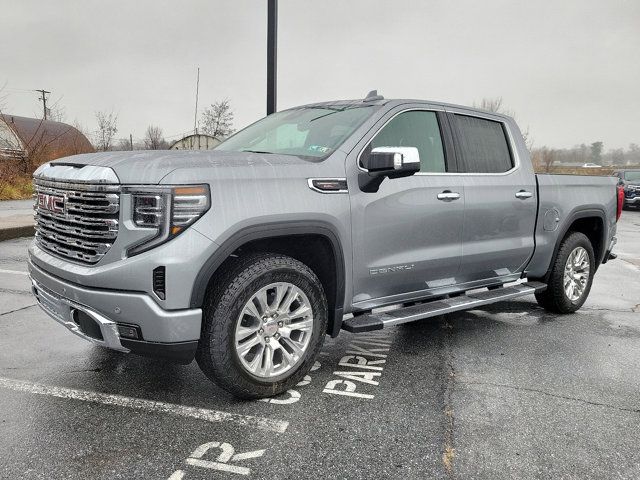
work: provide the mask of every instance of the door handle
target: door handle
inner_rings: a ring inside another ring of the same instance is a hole
[[[516,199],[517,198],[522,199],[527,199],[532,197],[533,195],[533,193],[523,190],[519,191],[515,194]]]
[[[436,196],[438,200],[446,201],[449,201],[456,200],[460,198],[460,194],[456,192],[452,192],[448,190],[446,190]]]

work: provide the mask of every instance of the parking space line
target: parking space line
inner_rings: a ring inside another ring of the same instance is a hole
[[[282,433],[288,428],[289,422],[280,420],[274,420],[267,418],[225,412],[207,409],[123,396],[54,386],[0,377],[0,387],[16,391],[76,400],[113,406],[118,406],[159,413],[167,413],[210,422],[228,422],[251,428]]]
[[[12,274],[28,276],[29,274],[28,272],[24,271],[20,271],[10,270],[0,269],[0,273]]]

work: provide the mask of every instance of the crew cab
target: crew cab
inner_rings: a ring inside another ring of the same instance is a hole
[[[85,340],[114,350],[158,356],[189,364],[194,358],[209,378],[239,398],[257,398],[279,394],[296,384],[310,370],[327,334],[335,337],[343,330],[358,334],[530,294],[548,311],[571,314],[584,304],[599,266],[611,259],[623,197],[614,177],[536,175],[519,128],[509,116],[433,101],[385,99],[374,91],[362,100],[315,103],[274,113],[238,132],[211,151],[112,152],[77,155],[42,165],[35,173],[37,234],[29,249],[29,270],[38,303],[51,317]]]

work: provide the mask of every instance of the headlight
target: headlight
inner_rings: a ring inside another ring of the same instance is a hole
[[[127,251],[128,256],[136,255],[155,247],[169,240],[178,235],[210,209],[210,194],[208,185],[188,185],[186,186],[160,187],[131,187],[124,190],[132,195],[132,207],[131,218],[135,226],[149,229],[154,231],[154,235],[135,245]]]

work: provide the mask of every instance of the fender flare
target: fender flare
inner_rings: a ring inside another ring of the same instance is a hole
[[[345,268],[343,248],[336,228],[328,222],[303,220],[305,221],[275,222],[253,225],[243,228],[233,234],[221,244],[219,248],[211,255],[199,270],[192,288],[190,303],[190,308],[201,308],[203,304],[209,282],[222,263],[237,249],[252,241],[278,237],[302,235],[319,235],[328,239],[332,247],[335,261],[336,285],[334,309],[329,312],[328,333],[333,337],[337,336],[341,328],[345,293]]]
[[[560,246],[571,226],[577,220],[584,218],[591,218],[598,217],[602,222],[603,228],[601,241],[603,247],[600,253],[600,258],[596,258],[596,270],[602,262],[606,253],[607,246],[606,243],[609,228],[606,222],[606,214],[602,209],[590,208],[572,212],[568,217],[559,233],[555,243],[552,257],[547,270],[544,276],[544,283],[548,282],[551,270],[556,260]]]

